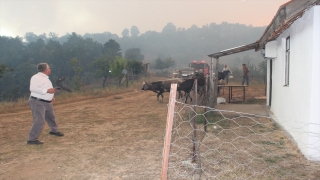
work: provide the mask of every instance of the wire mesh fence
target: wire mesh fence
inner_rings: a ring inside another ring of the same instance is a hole
[[[166,179],[228,179],[315,179],[320,179],[320,164],[315,162],[309,161],[303,156],[296,144],[292,142],[285,132],[271,117],[257,115],[231,111],[220,110],[203,106],[190,105],[179,101],[174,101],[174,107],[172,129],[170,132],[170,144],[167,167],[162,167],[167,170]],[[319,145],[312,148],[315,152],[320,154],[320,149]],[[300,131],[302,136],[309,131]],[[312,134],[320,138],[320,134]]]

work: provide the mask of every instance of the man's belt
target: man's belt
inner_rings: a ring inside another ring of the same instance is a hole
[[[42,99],[32,96],[30,96],[30,98],[35,99],[39,101],[48,102],[46,103],[51,103],[51,101],[46,100]]]

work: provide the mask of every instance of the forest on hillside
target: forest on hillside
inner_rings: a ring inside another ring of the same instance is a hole
[[[27,32],[24,37],[10,37],[0,36],[0,101],[12,100],[29,95],[29,85],[30,77],[36,73],[36,65],[41,62],[47,62],[53,70],[50,76],[51,81],[54,82],[61,77],[65,77],[67,85],[76,90],[81,90],[81,84],[85,84],[90,85],[90,83],[99,81],[103,87],[107,86],[106,82],[108,78],[120,78],[122,69],[127,69],[129,73],[137,75],[145,73],[143,63],[150,63],[151,69],[170,72],[174,69],[178,69],[186,66],[191,62],[195,60],[210,62],[208,55],[223,50],[252,43],[258,40],[266,27],[255,27],[238,24],[223,23],[219,24],[212,23],[200,28],[194,25],[187,29],[181,28],[176,28],[175,24],[169,23],[163,28],[161,32],[149,31],[140,34],[138,27],[132,25],[131,29],[124,29],[121,37],[109,32],[97,33],[80,35],[75,32],[59,37],[56,33],[43,34],[37,35],[31,32]],[[259,73],[259,68],[257,68],[264,60],[260,53],[252,50],[233,55],[222,57],[218,68],[222,69],[222,64],[226,64],[236,71],[240,69],[242,63],[250,64],[252,69]]]

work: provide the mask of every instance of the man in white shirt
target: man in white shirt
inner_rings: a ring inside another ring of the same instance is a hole
[[[225,65],[222,71],[224,75],[225,78],[224,79],[226,83],[227,85],[228,83],[228,79],[230,74],[232,74],[232,72],[230,68],[226,65]]]
[[[53,88],[52,84],[48,77],[51,73],[51,67],[46,63],[41,63],[37,65],[38,73],[32,76],[30,82],[30,88],[31,94],[29,100],[29,105],[31,109],[33,118],[33,123],[31,129],[29,133],[29,137],[27,143],[28,144],[42,144],[44,143],[38,140],[44,126],[45,119],[50,129],[49,134],[57,136],[64,136],[64,134],[58,131],[58,127],[56,123],[55,114],[52,102],[54,102],[54,94],[60,90],[57,88]]]

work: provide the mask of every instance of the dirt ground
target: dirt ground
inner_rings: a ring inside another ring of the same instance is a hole
[[[158,103],[153,92],[149,91],[142,92],[137,89],[132,92],[101,98],[97,98],[74,103],[55,105],[55,109],[58,125],[60,129],[65,135],[64,137],[56,137],[48,134],[49,130],[47,124],[43,130],[39,140],[45,143],[42,145],[26,145],[29,130],[32,122],[31,112],[27,105],[25,110],[14,113],[5,113],[0,115],[0,163],[0,179],[24,180],[39,179],[46,180],[71,179],[75,180],[108,179],[118,180],[116,179],[160,179],[162,158],[163,138],[166,122],[168,95],[166,94],[165,103]]]
[[[149,91],[141,92],[138,87],[129,92],[70,103],[57,103],[54,105],[58,124],[60,131],[64,133],[65,137],[57,137],[48,134],[49,130],[46,124],[39,139],[45,143],[42,145],[26,145],[28,135],[32,121],[31,112],[26,102],[25,109],[0,114],[0,180],[94,180],[151,180],[160,179],[161,175],[162,153],[164,142],[164,135],[166,126],[167,106],[169,93],[165,93],[164,103],[160,103],[156,101],[156,93]],[[254,85],[246,88],[246,98],[249,102],[253,97],[264,96],[264,90],[263,86],[255,87]],[[242,92],[238,92],[240,97]]]

